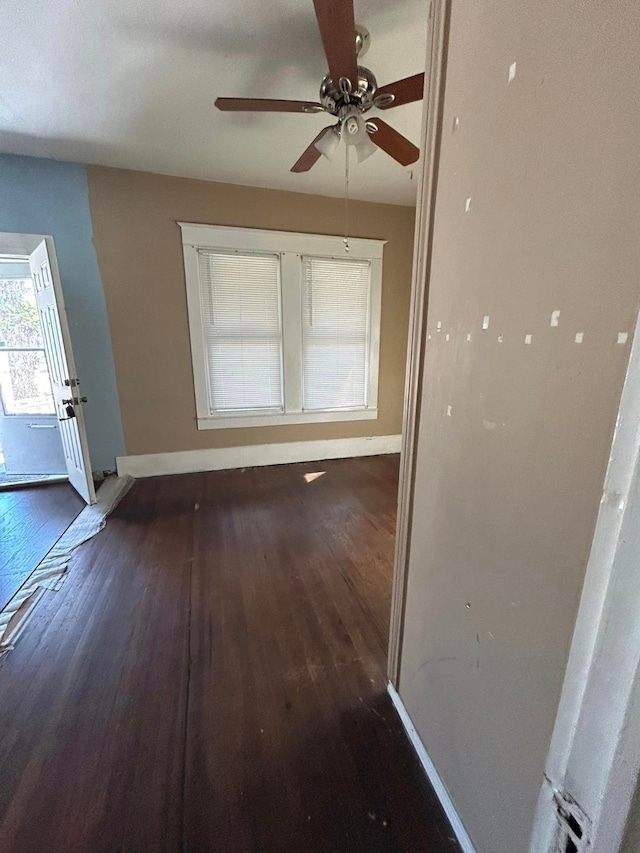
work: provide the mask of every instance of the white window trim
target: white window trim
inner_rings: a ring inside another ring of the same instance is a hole
[[[301,358],[302,347],[301,274],[301,259],[303,255],[345,259],[343,237],[195,224],[179,222],[182,234],[197,420],[198,429],[224,429],[241,427],[365,420],[377,418],[383,248],[386,241],[355,238],[349,240],[349,258],[369,261],[371,273],[369,350],[366,408],[306,412],[302,410],[302,381]],[[283,368],[285,409],[284,413],[262,412],[214,415],[209,412],[198,266],[198,249],[213,249],[274,252],[281,255],[281,283],[283,326]],[[287,347],[287,340],[299,341],[299,346]]]

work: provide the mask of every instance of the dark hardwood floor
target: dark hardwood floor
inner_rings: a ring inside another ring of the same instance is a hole
[[[83,508],[85,503],[68,483],[40,485],[0,492],[0,610],[4,607],[43,558]]]
[[[197,853],[306,853],[455,851],[459,848],[387,697],[385,674],[398,468],[396,457],[375,457],[137,481],[100,534],[74,553],[67,581],[58,593],[47,593],[15,649],[0,661],[0,849],[17,853],[148,853],[162,851]]]

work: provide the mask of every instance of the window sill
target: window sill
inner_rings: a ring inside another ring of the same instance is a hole
[[[377,407],[369,409],[336,411],[249,415],[244,414],[218,417],[197,418],[197,430],[277,426],[292,424],[322,423],[349,421],[368,420],[377,419],[378,415]]]

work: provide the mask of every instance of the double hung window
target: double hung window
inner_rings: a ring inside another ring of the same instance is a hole
[[[198,425],[200,429],[377,418],[377,392],[381,289],[382,241],[353,239],[347,256],[341,238],[273,231],[181,224],[183,243]]]

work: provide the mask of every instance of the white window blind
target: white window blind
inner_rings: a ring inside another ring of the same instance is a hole
[[[370,261],[303,256],[302,261],[302,314],[303,409],[308,411],[365,408],[367,403],[370,296]]]
[[[283,411],[282,334],[280,302],[280,260],[278,254],[268,254],[198,249],[198,260],[203,336],[210,413],[252,411]]]

